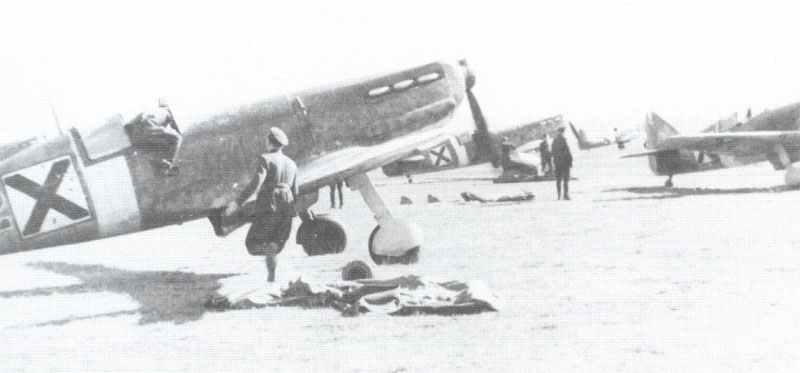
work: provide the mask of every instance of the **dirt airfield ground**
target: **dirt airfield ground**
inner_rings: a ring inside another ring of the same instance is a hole
[[[262,261],[245,255],[242,230],[225,239],[216,238],[205,220],[103,241],[0,257],[0,371],[307,371],[311,372],[492,371],[744,371],[795,371],[800,357],[800,260],[798,256],[800,224],[791,211],[800,204],[800,192],[782,188],[782,175],[766,164],[701,174],[676,176],[674,190],[662,188],[664,178],[650,175],[644,159],[621,160],[619,151],[612,147],[577,153],[571,202],[555,201],[553,183],[491,184],[487,167],[478,167],[416,178],[417,184],[406,184],[404,179],[377,179],[377,185],[396,215],[418,222],[426,233],[426,245],[416,266],[372,267],[378,279],[413,274],[448,280],[483,280],[504,301],[500,312],[458,317],[420,316],[397,318],[376,314],[344,319],[336,311],[277,308],[214,312],[204,309],[204,300],[219,289],[263,278]],[[308,258],[297,245],[289,244],[279,260],[279,279],[285,282],[300,277],[324,281],[338,278],[340,268],[353,259],[367,260],[366,240],[375,223],[357,193],[346,191],[345,209],[331,213],[347,227],[350,242],[345,254]],[[460,202],[459,192],[468,191],[489,194],[513,193],[523,189],[536,193],[534,202],[490,204]],[[424,203],[428,193],[443,200],[439,204]],[[399,206],[400,196],[409,196],[416,204]],[[320,207],[327,210],[327,190],[322,190]]]

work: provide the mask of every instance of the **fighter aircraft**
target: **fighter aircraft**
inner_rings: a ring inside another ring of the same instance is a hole
[[[451,137],[444,141],[436,142],[420,147],[417,153],[410,157],[383,166],[382,171],[387,176],[412,175],[439,171],[487,162],[491,162],[496,169],[504,162],[508,163],[504,157],[510,157],[512,162],[524,168],[526,167],[535,169],[539,162],[524,153],[535,149],[539,140],[547,134],[552,134],[563,123],[561,114],[532,122],[522,124],[502,130],[490,132],[488,137],[491,143],[491,154],[487,154],[478,144],[479,139],[469,132],[465,132]],[[474,122],[478,123],[486,120],[474,96],[468,97]],[[504,145],[510,145],[515,149],[510,155],[505,153]]]
[[[366,172],[415,154],[421,146],[453,138],[445,124],[468,95],[476,124],[474,136],[475,160],[490,159],[495,156],[486,124],[471,90],[476,79],[463,60],[456,63],[436,62],[388,74],[267,99],[216,115],[182,128],[182,141],[173,164],[179,172],[163,172],[158,164],[159,148],[136,136],[143,122],[112,120],[92,131],[72,129],[57,137],[23,147],[0,162],[0,255],[127,234],[208,217],[216,234],[223,237],[246,221],[247,214],[239,214],[241,221],[225,219],[222,209],[243,190],[256,170],[258,155],[265,151],[266,131],[273,126],[281,127],[292,140],[284,152],[297,162],[300,195],[296,204],[301,220],[296,240],[309,255],[339,252],[345,248],[347,237],[344,228],[333,220],[315,216],[309,209],[318,200],[318,189],[343,179],[353,189],[359,191],[378,222],[368,241],[370,255],[379,263],[413,254],[420,249],[422,237],[416,225],[393,216],[369,179]]]
[[[595,148],[607,146],[612,144],[612,140],[608,138],[596,139],[592,139],[588,138],[584,130],[575,128],[573,124],[570,121],[570,128],[577,140],[579,149],[584,150],[589,150]],[[617,144],[618,149],[623,150],[626,144],[634,140],[638,137],[638,130],[634,129],[627,129],[619,130],[614,127],[614,138],[613,143]]]
[[[721,122],[706,128],[704,132],[691,135],[681,135],[671,126],[655,113],[648,114],[645,123],[646,142],[645,147],[652,150],[647,152],[628,155],[622,158],[648,156],[650,169],[656,174],[669,176],[664,186],[673,187],[672,177],[677,174],[703,171],[745,165],[768,160],[776,170],[785,170],[785,184],[790,185],[800,185],[800,170],[794,165],[800,158],[800,103],[794,103],[777,109],[766,111],[744,122],[738,122],[732,125]]]

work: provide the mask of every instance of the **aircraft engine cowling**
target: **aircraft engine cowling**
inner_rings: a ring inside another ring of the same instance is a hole
[[[726,167],[722,159],[718,154],[706,152],[700,152],[678,149],[660,151],[652,155],[648,156],[649,165],[654,174],[661,175],[673,175],[703,171],[707,171]]]
[[[699,164],[691,152],[682,150],[666,150],[655,153],[657,154],[648,156],[649,165],[654,174],[661,175],[672,175],[697,171],[699,168]]]
[[[458,61],[464,74],[467,101],[474,124],[474,131],[470,133],[465,133],[452,137],[441,143],[432,145],[405,159],[388,164],[381,168],[386,176],[396,176],[439,171],[446,169],[459,167],[486,162],[490,162],[497,168],[500,164],[500,139],[489,131],[488,123],[473,90],[475,83],[475,76],[468,66],[465,60]]]

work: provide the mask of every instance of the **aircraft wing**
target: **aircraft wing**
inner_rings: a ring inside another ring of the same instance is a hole
[[[639,134],[638,130],[632,129],[627,129],[629,130],[624,130],[619,133],[615,138],[615,141],[629,142],[637,138]]]
[[[660,140],[657,146],[657,150],[667,150],[682,149],[715,152],[727,152],[769,150],[775,145],[800,146],[800,131],[738,131],[736,132],[702,133],[690,135],[675,135]]]
[[[620,158],[633,158],[650,156],[659,154],[663,150],[654,150],[650,151],[637,153],[634,153],[621,156]]]
[[[535,141],[530,141],[516,147],[515,151],[520,153],[524,153],[536,151],[538,150],[538,147],[541,141],[539,140],[533,140]]]
[[[525,164],[525,165],[538,167],[540,160],[539,156],[534,155],[530,153],[516,151],[512,151],[510,155],[510,159],[515,162]]]
[[[299,167],[298,178],[300,193],[309,192],[328,185],[337,180],[341,180],[357,174],[364,173],[388,164],[408,157],[417,154],[433,141],[444,140],[452,134],[445,128],[439,127],[428,130],[417,132],[373,146],[362,146],[345,148],[331,153]]]

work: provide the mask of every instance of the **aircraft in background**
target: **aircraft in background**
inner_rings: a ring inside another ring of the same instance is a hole
[[[611,140],[607,138],[597,139],[592,139],[588,138],[584,130],[577,130],[571,121],[569,124],[572,132],[576,138],[580,150],[587,150],[600,147],[611,145]]]
[[[632,141],[637,138],[639,134],[638,130],[634,129],[624,129],[620,131],[616,128],[614,128],[614,141],[617,145],[617,148],[621,150],[625,148],[625,144]]]
[[[509,156],[511,161],[521,166],[536,169],[539,162],[525,153],[536,149],[540,140],[547,134],[553,134],[563,122],[562,115],[556,115],[532,122],[522,124],[512,128],[489,133],[491,155],[487,156],[478,143],[477,133],[464,132],[453,136],[444,141],[436,142],[420,147],[417,153],[412,156],[381,167],[383,172],[387,176],[394,176],[411,175],[434,172],[488,162],[492,162],[494,167],[500,166],[505,156]],[[475,123],[486,121],[476,100],[470,99],[470,105]],[[511,145],[514,149],[508,154],[504,154],[503,145]]]
[[[296,205],[301,221],[295,241],[310,255],[340,252],[346,247],[347,236],[342,226],[333,220],[316,216],[308,209],[318,201],[318,189],[344,179],[352,189],[359,191],[378,222],[368,241],[369,253],[376,262],[383,263],[416,255],[421,245],[420,230],[416,225],[393,216],[369,179],[367,172],[418,153],[425,146],[454,139],[445,125],[467,96],[475,119],[472,157],[475,161],[494,160],[496,153],[477,101],[471,91],[476,79],[463,59],[457,63],[436,62],[392,73],[271,98],[215,115],[177,131],[183,138],[173,163],[180,173],[161,173],[156,161],[162,158],[159,146],[136,137],[141,121],[112,120],[92,131],[73,129],[57,137],[17,148],[0,161],[0,255],[87,241],[148,230],[208,217],[215,234],[225,236],[249,220],[247,203],[232,220],[222,216],[223,208],[238,195],[253,176],[258,156],[265,151],[266,133],[271,126],[281,127],[292,140],[284,152],[298,163],[299,194]]]
[[[746,165],[758,162],[769,161],[775,170],[785,170],[785,184],[790,185],[800,185],[800,170],[793,164],[800,159],[800,103],[794,103],[777,109],[766,111],[743,122],[729,119],[715,123],[696,134],[682,135],[654,112],[647,115],[644,128],[646,135],[645,147],[652,150],[647,152],[628,155],[622,158],[647,156],[649,160],[649,166],[655,174],[669,176],[664,186],[673,187],[672,176],[678,174],[696,172]]]
[[[572,132],[577,140],[579,149],[584,150],[607,146],[612,144],[612,140],[608,138],[596,139],[589,139],[583,129],[576,129],[574,125],[570,122],[570,127]],[[625,144],[634,140],[638,137],[638,130],[634,129],[625,129],[621,131],[614,127],[614,138],[613,143],[616,143],[619,150],[625,149]]]

